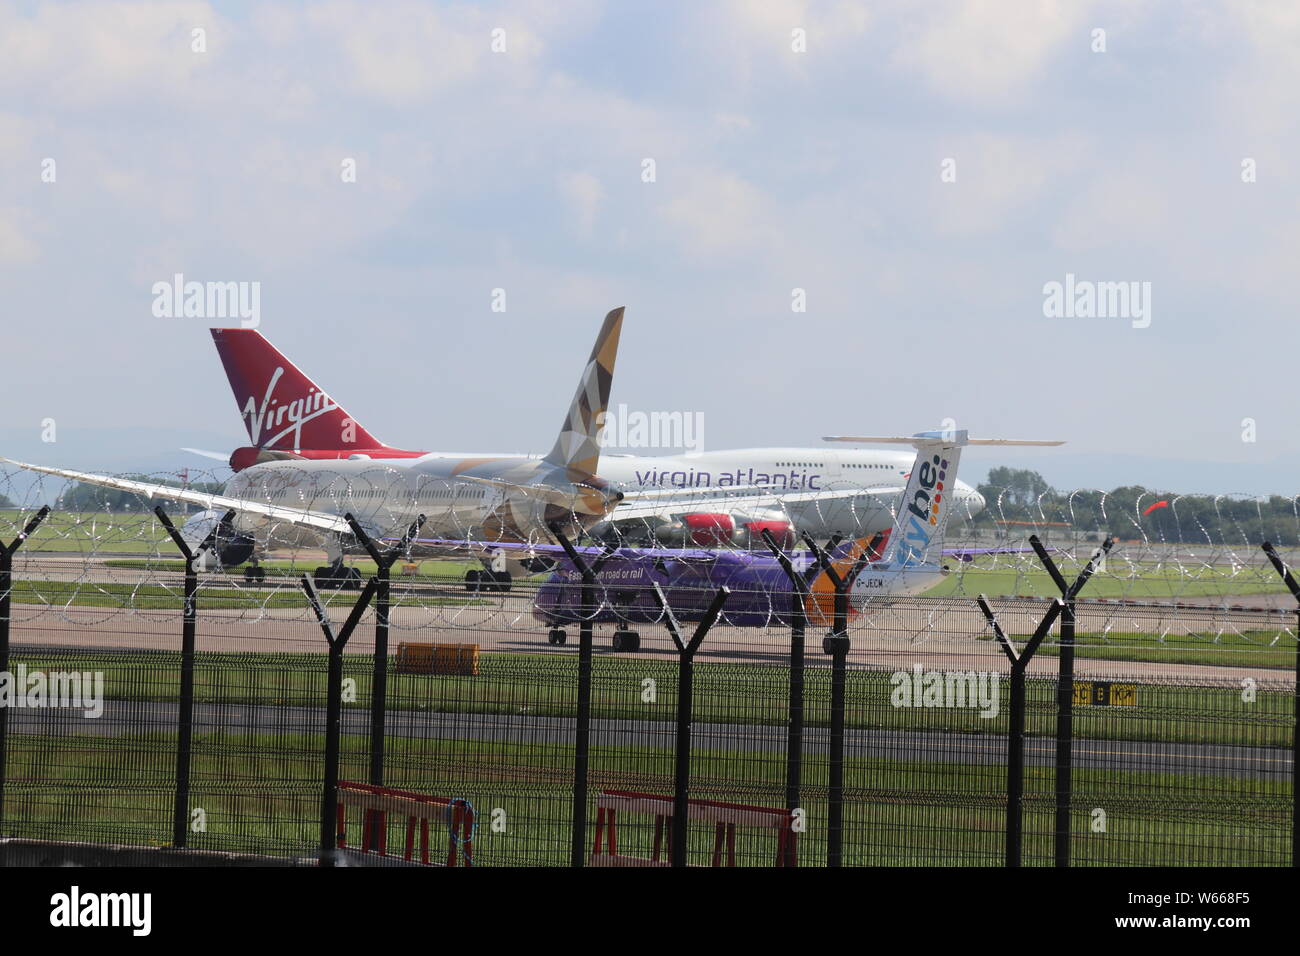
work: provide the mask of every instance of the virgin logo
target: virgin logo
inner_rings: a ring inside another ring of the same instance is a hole
[[[296,398],[288,402],[281,402],[274,394],[278,382],[284,374],[284,367],[278,367],[269,379],[266,391],[259,406],[255,396],[251,395],[247,398],[242,414],[246,420],[252,443],[258,447],[273,447],[283,439],[292,434],[292,439],[289,443],[295,451],[300,448],[302,426],[308,422],[339,408],[325,392],[311,388],[305,397]],[[271,435],[265,434],[279,428]]]

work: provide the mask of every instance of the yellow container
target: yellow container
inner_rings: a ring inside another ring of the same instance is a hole
[[[469,676],[477,676],[479,672],[479,644],[442,644],[401,642],[398,646],[395,670],[400,673],[441,674]]]

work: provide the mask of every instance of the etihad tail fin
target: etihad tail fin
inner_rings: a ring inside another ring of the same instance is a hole
[[[211,329],[214,342],[223,364],[252,445],[255,449],[296,453],[308,449],[337,452],[341,456],[351,452],[368,453],[387,450],[387,446],[356,421],[321,388],[302,372],[256,330],[239,328]]]
[[[584,481],[595,475],[599,460],[600,444],[610,393],[624,311],[622,306],[607,313],[554,446],[544,459],[549,464],[565,468],[569,481]]]
[[[924,432],[908,437],[826,436],[825,440],[864,443],[910,444],[917,448],[917,454],[899,505],[894,525],[881,561],[906,568],[941,562],[945,532],[955,499],[953,494],[962,447],[970,446],[1053,446],[1065,444],[1058,440],[970,439],[966,430],[949,430]]]

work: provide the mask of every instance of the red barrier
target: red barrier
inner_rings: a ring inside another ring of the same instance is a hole
[[[665,847],[669,846],[673,811],[673,797],[624,791],[605,790],[597,798],[597,815],[595,839],[589,866],[670,866],[664,857]],[[786,847],[790,847],[790,866],[797,865],[797,833],[794,828],[795,814],[790,810],[697,799],[688,800],[690,809],[689,820],[713,822],[715,827],[711,866],[723,866],[723,853],[725,848],[727,866],[736,867],[735,835],[737,825],[777,830],[777,843],[774,866],[786,866]],[[655,815],[655,832],[652,856],[648,858],[620,855],[618,851],[617,817],[619,813]]]
[[[365,815],[361,852],[387,856],[386,844],[389,812],[406,816],[407,820],[403,860],[413,861],[417,821],[420,838],[420,863],[430,866],[429,845],[429,820],[434,820],[449,833],[446,866],[455,867],[459,856],[465,866],[472,866],[472,836],[474,825],[474,809],[467,800],[437,797],[373,785],[341,781],[338,785],[337,847],[346,848],[346,808],[350,806],[362,809]]]

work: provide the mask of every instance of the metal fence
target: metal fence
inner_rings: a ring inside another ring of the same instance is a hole
[[[1264,551],[1236,572],[1262,587],[1268,601],[1087,599],[1106,573],[1094,552],[1022,556],[1021,578],[1061,583],[1060,594],[993,592],[981,603],[971,586],[944,596],[885,600],[861,615],[748,629],[721,620],[679,625],[676,644],[661,620],[634,651],[613,651],[600,628],[573,626],[572,641],[551,645],[530,612],[535,584],[517,580],[509,592],[466,591],[457,568],[408,576],[394,566],[383,635],[374,606],[379,584],[310,597],[294,564],[255,584],[219,572],[186,574],[183,560],[163,553],[161,525],[141,531],[152,547],[136,557],[108,557],[101,537],[93,553],[26,548],[11,533],[0,582],[0,663],[12,693],[0,711],[0,837],[247,854],[340,864],[411,859],[498,866],[637,864],[864,865],[1295,865],[1296,634],[1294,601]],[[338,850],[341,819],[348,849]]]

